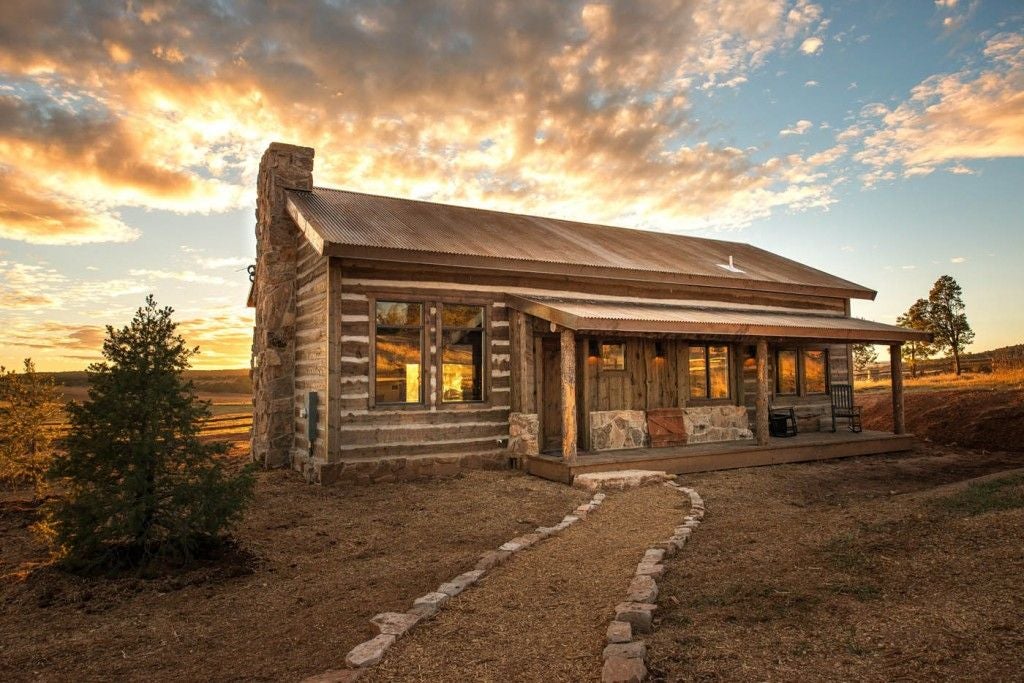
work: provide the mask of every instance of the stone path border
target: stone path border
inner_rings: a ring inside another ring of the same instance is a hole
[[[643,641],[635,638],[635,634],[645,634],[653,631],[653,614],[657,607],[658,588],[657,581],[665,571],[664,558],[671,557],[685,546],[693,530],[699,526],[705,511],[703,500],[694,489],[681,486],[675,482],[666,482],[665,486],[675,489],[689,498],[691,509],[681,525],[676,527],[672,536],[645,551],[628,588],[625,601],[616,606],[614,619],[609,625],[607,631],[607,644],[603,652],[602,683],[639,683],[647,679],[646,658],[646,647]]]
[[[370,620],[378,630],[379,634],[373,638],[357,645],[349,651],[345,658],[346,669],[331,670],[303,679],[302,683],[349,683],[357,680],[367,669],[380,661],[389,647],[422,620],[431,618],[452,598],[470,587],[488,571],[504,562],[514,554],[564,530],[583,519],[602,504],[606,497],[605,493],[599,492],[594,494],[590,501],[577,507],[559,523],[550,527],[539,527],[532,532],[512,539],[493,550],[485,552],[480,558],[474,569],[463,573],[440,585],[436,591],[428,593],[414,600],[412,607],[406,613],[388,612],[377,614]]]

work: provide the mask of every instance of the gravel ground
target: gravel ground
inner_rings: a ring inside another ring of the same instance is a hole
[[[669,681],[835,681],[1024,680],[1024,583],[1024,509],[1019,507],[968,514],[952,512],[936,502],[967,488],[951,484],[1024,465],[1022,453],[984,453],[926,447],[905,456],[875,457],[691,475],[685,479],[705,497],[709,511],[704,524],[684,551],[685,563],[671,567],[660,586],[660,623],[648,645],[652,679]]]
[[[645,548],[668,537],[687,511],[690,503],[678,493],[657,485],[619,493],[610,493],[599,510],[566,531],[516,555],[468,591],[453,599],[432,621],[421,625],[391,648],[382,662],[361,681],[579,681],[600,680],[605,632],[616,604],[624,600],[626,589]]]
[[[260,472],[256,499],[235,534],[240,549],[222,560],[181,575],[145,580],[133,577],[82,579],[45,567],[31,568],[46,559],[45,550],[33,542],[28,526],[33,521],[34,505],[0,498],[0,680],[95,681],[293,681],[342,665],[347,650],[376,633],[368,620],[377,612],[408,609],[412,600],[474,565],[480,553],[539,525],[552,525],[589,496],[566,486],[511,472],[469,472],[461,478],[369,486],[310,487],[291,471]]]

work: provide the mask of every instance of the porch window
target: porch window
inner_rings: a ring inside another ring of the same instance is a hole
[[[416,404],[422,402],[423,312],[421,303],[377,301],[376,309],[374,352],[375,362],[375,402],[379,404]]]
[[[725,346],[704,345],[704,346],[689,346],[689,394],[692,399],[727,399],[730,395],[729,368],[729,347]]]
[[[823,350],[816,350],[804,349],[803,354],[803,390],[805,395],[816,394],[825,394],[827,389],[827,352]]]
[[[625,354],[624,349],[625,345],[622,343],[602,343],[600,346],[601,368],[604,370],[623,370]]]
[[[466,402],[483,400],[484,325],[485,321],[484,306],[444,304],[442,308],[441,321],[442,351],[442,401],[447,402]]]
[[[796,395],[798,392],[798,356],[796,350],[792,349],[781,349],[777,352],[776,361],[776,395]]]

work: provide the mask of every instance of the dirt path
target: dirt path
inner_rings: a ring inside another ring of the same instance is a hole
[[[582,523],[519,554],[493,572],[472,589],[452,600],[430,623],[422,625],[390,649],[385,659],[363,681],[498,681],[521,680],[567,681],[599,680],[606,629],[615,605],[622,601],[631,576],[645,548],[671,535],[671,530],[685,514],[688,504],[679,494],[658,485],[610,495],[601,508]]]

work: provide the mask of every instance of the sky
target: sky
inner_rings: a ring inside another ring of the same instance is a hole
[[[315,147],[317,185],[752,243],[879,291],[876,301],[854,301],[853,315],[891,323],[945,273],[961,283],[977,351],[1024,342],[1024,4],[1013,0],[858,1],[756,0],[621,2],[488,1],[148,2],[5,0],[0,17],[0,363],[10,368],[31,356],[40,370],[80,369],[98,358],[106,324],[124,325],[149,292],[174,309],[182,333],[201,349],[196,368],[248,367],[252,323],[245,267],[254,261],[255,176],[260,154],[274,140]]]

